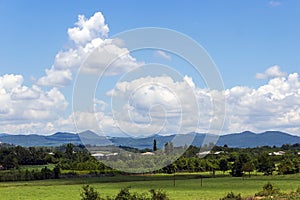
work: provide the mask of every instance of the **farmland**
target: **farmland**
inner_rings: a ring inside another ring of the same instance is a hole
[[[152,189],[161,189],[166,192],[170,199],[200,199],[219,199],[231,192],[247,197],[252,196],[261,191],[264,185],[270,183],[276,188],[287,194],[300,188],[300,169],[299,144],[287,145],[280,147],[260,147],[243,149],[215,146],[209,155],[202,159],[198,157],[199,147],[189,147],[182,156],[173,163],[152,173],[140,174],[131,174],[112,169],[95,159],[84,147],[68,144],[62,147],[52,148],[29,147],[29,148],[8,146],[0,148],[0,155],[3,159],[2,169],[0,173],[0,200],[13,200],[18,199],[27,200],[44,199],[49,200],[56,199],[81,199],[82,186],[89,184],[104,198],[108,196],[115,196],[123,188],[129,187],[132,193],[145,193]],[[168,151],[161,152],[162,155],[172,155],[175,148]],[[141,160],[146,162],[150,158],[143,156]],[[279,151],[280,155],[273,155]],[[141,163],[135,163],[137,167]]]
[[[45,180],[25,182],[10,182],[0,183],[0,188],[1,200],[14,200],[18,199],[27,200],[43,199],[48,200],[58,199],[65,200],[72,200],[79,199],[83,184],[90,184],[99,192],[102,197],[111,196],[115,195],[121,188],[130,186],[132,192],[137,192],[141,193],[146,192],[150,189],[163,189],[169,195],[170,199],[189,199],[193,200],[197,199],[201,200],[208,199],[218,199],[225,195],[229,192],[240,193],[244,196],[249,196],[253,195],[262,189],[263,185],[269,182],[273,184],[276,188],[280,188],[284,192],[289,192],[300,187],[300,174],[288,175],[264,176],[261,175],[241,178],[242,177],[228,177],[230,176],[211,178],[202,178],[203,184],[201,188],[201,179],[199,178],[199,174],[178,174],[176,176],[175,187],[172,175],[158,175],[136,176],[125,176],[103,177],[79,179],[81,178],[67,179]]]

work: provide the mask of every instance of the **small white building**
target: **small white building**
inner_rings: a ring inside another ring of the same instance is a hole
[[[100,158],[113,156],[117,156],[119,154],[117,153],[101,153],[97,152],[99,153],[93,153],[92,156],[96,158]]]
[[[224,154],[226,152],[222,151],[217,151],[213,153],[215,154],[214,155]]]
[[[200,157],[206,156],[207,155],[211,153],[210,151],[203,151],[196,154],[196,155]]]
[[[106,156],[115,156],[119,154],[117,153],[108,153],[110,154],[106,154]]]
[[[92,156],[98,158],[106,156],[102,153],[95,153],[93,154],[92,155]]]
[[[283,151],[277,151],[279,152],[274,152],[267,154],[270,155],[281,156],[285,155],[285,152]]]
[[[142,155],[155,155],[155,153],[151,152],[146,152],[144,153],[140,154]]]

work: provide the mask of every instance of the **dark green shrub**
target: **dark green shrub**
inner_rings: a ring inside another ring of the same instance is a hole
[[[151,200],[168,200],[169,198],[167,196],[166,192],[163,191],[159,189],[160,190],[156,190],[152,189],[149,191],[151,195],[152,195]]]
[[[115,199],[116,200],[132,200],[133,198],[131,194],[130,195],[129,187],[127,187],[122,189],[121,189],[119,193],[117,195]]]
[[[228,193],[225,197],[224,197],[219,200],[242,200],[242,198],[240,194],[235,195],[233,192]]]
[[[102,199],[101,199],[99,194],[98,192],[93,189],[95,188],[88,186],[90,185],[85,185],[82,187],[83,191],[81,194],[81,198],[82,196],[81,200],[104,200]]]
[[[257,196],[263,196],[265,197],[272,196],[280,194],[279,189],[275,189],[273,185],[270,183],[268,183],[263,186],[263,191],[261,191],[254,195]]]

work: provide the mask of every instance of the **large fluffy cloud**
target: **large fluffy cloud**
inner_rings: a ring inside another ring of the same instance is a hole
[[[53,88],[48,91],[44,91],[39,87],[35,85],[28,87],[23,84],[23,76],[10,74],[11,75],[5,74],[7,75],[0,76],[0,106],[1,104],[0,113],[0,130],[3,132],[30,132],[36,129],[32,128],[38,126],[45,126],[48,120],[54,120],[60,117],[66,108],[68,104],[63,95],[57,88]]]
[[[212,120],[213,109],[210,94],[205,90],[197,91],[192,78],[186,76],[179,80],[175,81],[170,77],[166,75],[165,76],[151,77],[152,76],[143,77],[130,81],[119,82],[112,91],[107,93],[112,99],[112,104],[113,118],[115,125],[121,129],[122,131],[135,136],[147,135],[157,133],[169,134],[172,133],[185,133],[200,130],[207,130]]]
[[[256,89],[252,89],[248,87],[234,87],[225,91],[226,95],[228,116],[230,121],[226,130],[231,131],[254,130],[252,131],[279,130],[295,133],[300,133],[300,116],[299,112],[300,104],[300,85],[298,73],[293,73],[283,77],[277,77],[272,79],[266,84]]]
[[[182,81],[175,81],[171,78],[166,76],[156,77],[145,77],[130,81],[119,82],[114,89],[108,93],[113,99],[113,105],[111,109],[118,113],[113,116],[106,116],[105,123],[99,117],[99,124],[105,124],[105,126],[110,131],[108,122],[111,122],[111,127],[121,126],[121,129],[136,134],[146,134],[157,131],[164,133],[176,132],[180,125],[183,132],[194,131],[194,124],[199,120],[197,131],[204,132],[209,130],[209,125],[215,117],[219,115],[218,110],[213,110],[214,106],[212,99],[212,93],[216,101],[222,101],[222,96],[225,96],[226,112],[226,116],[223,133],[237,132],[248,130],[259,132],[269,130],[279,130],[296,134],[300,134],[300,85],[299,76],[296,72],[288,75],[277,77],[270,79],[268,83],[255,89],[245,86],[238,86],[222,91],[211,91],[207,89],[197,88],[192,80],[188,76],[184,77]],[[190,99],[195,97],[197,105]],[[110,121],[106,120],[109,117]]]
[[[78,18],[78,22],[76,22],[77,27],[69,28],[68,30],[68,34],[71,40],[75,42],[77,44],[85,44],[91,41],[95,38],[100,37],[105,37],[108,35],[109,29],[107,24],[105,24],[105,20],[104,17],[101,12],[96,12],[90,19],[86,19],[84,15],[79,15]]]
[[[40,78],[37,83],[44,86],[67,86],[72,80],[72,74],[76,72],[81,66],[82,68],[81,73],[98,74],[104,73],[104,75],[117,75],[121,73],[126,72],[143,64],[139,62],[133,57],[132,57],[127,49],[122,47],[122,42],[117,39],[111,39],[107,38],[109,31],[109,29],[101,12],[96,12],[91,18],[87,19],[82,15],[78,15],[78,22],[75,23],[75,27],[68,29],[68,35],[71,42],[73,42],[73,46],[57,53],[54,63],[50,69],[46,69],[46,75]],[[88,62],[84,62],[88,58]]]
[[[152,76],[143,77],[130,81],[125,81],[117,83],[114,89],[107,92],[107,95],[112,99],[112,104],[108,104],[98,99],[94,99],[94,112],[88,111],[75,111],[71,116],[66,119],[61,119],[53,124],[61,129],[58,130],[68,130],[72,129],[73,118],[76,124],[77,131],[92,130],[110,136],[118,135],[143,136],[148,136],[157,133],[165,134],[176,133],[185,133],[200,130],[204,131],[208,129],[212,112],[211,97],[207,90],[195,91],[195,85],[191,77],[186,76],[179,80],[175,81],[170,76],[166,76],[150,77]],[[199,117],[204,120],[198,122]],[[202,105],[199,106],[197,100]]]
[[[55,88],[48,91],[43,91],[37,86],[27,87],[23,85],[23,77],[19,75],[5,75],[0,78],[0,104],[1,131],[8,132],[35,132],[46,133],[58,131],[76,131],[73,123],[75,119],[78,132],[89,129],[107,135],[119,135],[122,131],[132,136],[146,136],[157,132],[162,133],[188,132],[193,131],[205,132],[209,130],[211,121],[218,116],[218,112],[214,112],[212,97],[218,98],[213,101],[221,101],[225,95],[226,115],[223,133],[237,132],[248,130],[259,132],[267,130],[279,130],[296,134],[300,134],[300,82],[298,73],[293,73],[282,77],[271,78],[268,83],[256,88],[252,88],[245,86],[238,86],[222,91],[213,91],[203,88],[197,88],[191,77],[186,76],[176,81],[167,76],[150,77],[142,77],[134,80],[117,83],[114,89],[106,93],[112,100],[112,107],[103,101],[95,99],[95,112],[75,112],[66,118],[62,117],[62,111],[66,109],[67,103],[62,94]],[[112,112],[107,112],[110,108]]]

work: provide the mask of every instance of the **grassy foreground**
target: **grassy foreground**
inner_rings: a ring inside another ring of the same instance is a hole
[[[261,190],[264,184],[268,182],[272,183],[276,188],[280,188],[281,191],[288,192],[295,190],[300,186],[300,174],[295,175],[281,176],[254,176],[250,178],[236,178],[230,177],[208,178],[203,178],[203,186],[200,185],[201,181],[197,175],[180,175],[176,176],[176,184],[174,187],[173,176],[161,176],[157,175],[153,176],[126,176],[106,177],[78,179],[71,179],[49,180],[25,182],[12,182],[0,183],[0,200],[36,200],[40,199],[47,200],[79,200],[83,184],[90,184],[100,193],[102,197],[111,196],[117,194],[120,189],[124,187],[130,186],[132,192],[147,192],[150,188],[157,189],[161,188],[165,190],[171,199],[178,200],[186,199],[195,200],[208,200],[219,199],[229,192],[240,193],[244,196],[251,196]]]

